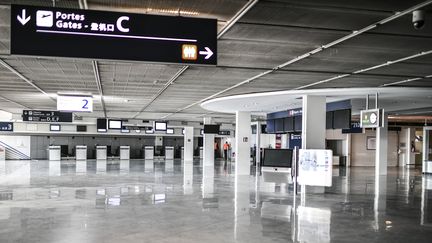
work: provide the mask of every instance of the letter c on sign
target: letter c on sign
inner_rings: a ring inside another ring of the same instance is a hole
[[[122,26],[122,22],[125,21],[129,21],[129,17],[127,16],[123,16],[119,17],[116,23],[117,29],[122,32],[129,32],[129,28],[125,28]]]

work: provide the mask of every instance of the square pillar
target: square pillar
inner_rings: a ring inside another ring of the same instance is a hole
[[[326,96],[317,96],[303,95],[302,133],[302,149],[325,149],[326,127]]]
[[[204,144],[203,153],[203,166],[214,166],[214,156],[215,158],[214,150],[215,134],[204,134],[203,137],[203,146]],[[212,120],[210,117],[206,117],[205,119],[204,117],[204,124],[212,124]]]
[[[384,113],[384,126],[376,129],[376,141],[375,162],[375,174],[376,176],[383,175],[387,175],[387,166],[388,138],[388,122],[387,115],[388,114]]]
[[[236,124],[235,151],[236,175],[250,175],[250,147],[251,125],[251,116],[250,112],[236,111]]]
[[[184,127],[184,161],[193,161],[193,149],[194,151],[193,144],[194,128],[192,127]]]

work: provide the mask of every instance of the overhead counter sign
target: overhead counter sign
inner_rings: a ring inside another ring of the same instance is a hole
[[[217,19],[210,19],[151,15],[59,8],[12,5],[11,10],[11,55],[28,55],[62,57],[123,60],[175,63],[217,65]]]
[[[72,95],[58,95],[57,98],[57,110],[62,111],[86,112],[92,112],[93,110],[93,98],[92,96]]]
[[[374,128],[383,127],[383,109],[372,109],[368,110],[364,110],[360,111],[360,127],[363,128]]]

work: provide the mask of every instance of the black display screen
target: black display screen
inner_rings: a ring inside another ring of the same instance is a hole
[[[282,118],[280,119],[275,119],[275,131],[276,133],[280,133],[284,132],[284,119]]]
[[[288,118],[284,118],[284,131],[286,132],[290,132],[294,131],[294,117],[286,117]]]
[[[266,123],[266,132],[272,134],[270,133],[275,133],[275,120],[273,119],[269,119],[271,120],[267,120]]]
[[[97,121],[97,130],[100,131],[106,131],[107,129],[107,119],[103,118],[98,118]]]
[[[11,55],[27,55],[82,58],[126,60],[213,65],[217,65],[217,19],[193,18],[189,17],[136,14],[124,12],[113,12],[76,9],[15,5],[11,6]]]
[[[204,125],[204,134],[219,134],[220,129],[220,125]]]
[[[298,132],[302,131],[302,116],[295,116],[294,119],[294,131]]]
[[[77,125],[77,132],[86,132],[87,130],[87,126],[85,125]]]
[[[331,111],[327,112],[326,113],[326,129],[333,129],[333,112]]]
[[[351,126],[351,111],[350,109],[346,109],[344,110],[337,110],[333,112],[333,128],[336,129],[349,129]]]
[[[264,156],[262,166],[273,167],[284,167],[291,168],[292,163],[293,151],[292,149],[264,149]]]

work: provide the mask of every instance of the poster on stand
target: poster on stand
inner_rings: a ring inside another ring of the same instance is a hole
[[[299,149],[299,175],[298,180],[300,185],[317,186],[321,186],[332,187],[332,150],[326,150],[304,149]]]

